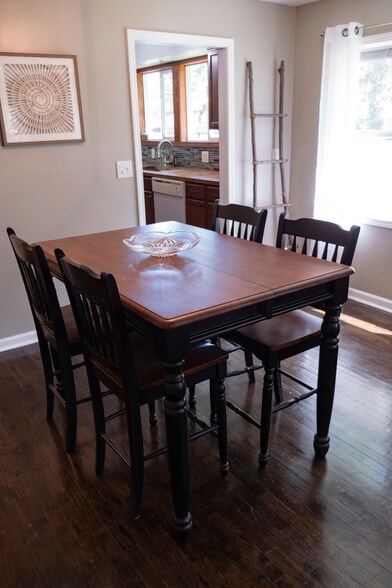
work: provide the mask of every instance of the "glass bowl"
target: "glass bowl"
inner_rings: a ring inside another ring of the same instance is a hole
[[[176,231],[168,232],[146,231],[134,235],[128,239],[124,239],[122,242],[134,251],[144,253],[156,257],[167,257],[172,256],[180,252],[186,251],[192,248],[199,242],[200,238],[197,234],[191,231]]]

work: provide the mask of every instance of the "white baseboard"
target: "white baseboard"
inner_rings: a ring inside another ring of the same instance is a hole
[[[392,300],[380,297],[376,295],[355,289],[349,287],[349,299],[353,300],[389,313],[392,313]]]
[[[352,288],[349,288],[349,299],[359,302],[386,312],[392,313],[392,300],[387,299]],[[37,342],[37,338],[35,330],[25,333],[0,340],[0,353],[5,351],[32,344]]]
[[[0,352],[1,352],[29,345],[37,342],[37,339],[36,330],[24,333],[6,338],[0,340]]]

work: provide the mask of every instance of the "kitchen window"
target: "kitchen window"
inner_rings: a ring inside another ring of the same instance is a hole
[[[147,73],[142,76],[143,84],[144,108],[144,123],[143,127],[149,139],[154,140],[159,140],[164,137],[170,139],[174,139],[174,114],[173,91],[173,77],[171,69],[165,69],[158,71]]]
[[[209,128],[209,81],[207,56],[200,58],[167,64],[157,67],[147,68],[138,70],[139,115],[142,132],[142,141],[157,141],[167,138],[178,144],[185,143],[192,143],[196,144],[217,142],[219,135],[217,130]]]

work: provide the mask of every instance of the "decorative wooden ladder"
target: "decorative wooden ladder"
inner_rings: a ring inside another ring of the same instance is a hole
[[[252,156],[253,162],[253,206],[255,209],[284,207],[286,212],[290,205],[287,199],[286,189],[285,168],[285,164],[288,160],[283,157],[283,119],[287,116],[283,111],[284,89],[284,77],[285,65],[283,60],[278,68],[279,78],[279,109],[278,113],[268,114],[258,114],[254,112],[253,87],[253,69],[252,62],[248,61],[247,66],[249,85],[250,118],[251,124]],[[257,190],[257,170],[259,164],[279,164],[280,169],[281,191],[281,203],[276,204],[258,205]],[[266,160],[258,160],[256,153],[256,138],[255,121],[256,117],[269,118],[273,117],[278,119],[278,153],[276,158],[275,149],[273,149],[273,158]]]

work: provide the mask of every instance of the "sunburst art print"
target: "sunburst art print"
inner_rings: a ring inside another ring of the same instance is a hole
[[[4,145],[22,145],[34,143],[44,143],[74,141],[84,141],[84,136],[81,112],[76,60],[76,56],[55,56],[0,53],[0,92],[1,122]]]

